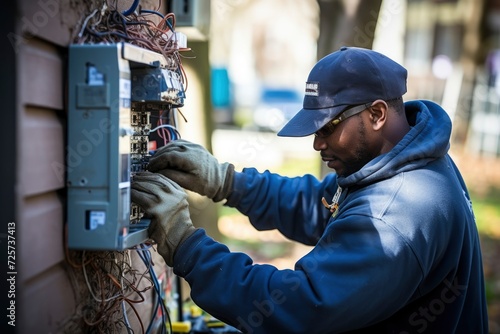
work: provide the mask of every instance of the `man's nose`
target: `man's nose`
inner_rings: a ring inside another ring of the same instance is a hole
[[[317,137],[319,136],[314,136],[313,146],[314,150],[319,151],[326,149],[327,145],[326,144],[325,138]]]

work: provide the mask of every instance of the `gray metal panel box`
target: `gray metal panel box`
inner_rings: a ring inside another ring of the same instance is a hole
[[[131,97],[131,68],[151,68],[166,65],[162,55],[125,43],[103,45],[70,45],[69,50],[69,86],[67,166],[67,203],[68,247],[76,249],[101,250],[123,250],[148,240],[147,228],[150,221],[144,220],[131,225],[130,206],[130,173]]]
[[[207,40],[209,35],[210,22],[211,2],[210,0],[176,0],[171,3],[172,8],[171,9],[176,17],[176,30],[185,33],[190,40]]]

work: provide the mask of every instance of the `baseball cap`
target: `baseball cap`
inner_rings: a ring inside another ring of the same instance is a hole
[[[321,128],[332,119],[336,117],[348,106],[370,103],[378,99],[387,100],[401,97],[407,90],[406,82],[407,78],[407,70],[402,66],[381,53],[369,49],[353,47],[343,47],[337,51],[330,54],[318,61],[309,74],[306,84],[303,102],[303,108],[278,132],[278,136],[295,137],[300,137],[312,134]]]

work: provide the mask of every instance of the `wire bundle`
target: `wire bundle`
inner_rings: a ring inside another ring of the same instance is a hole
[[[165,145],[172,140],[176,140],[181,138],[181,136],[175,125],[171,116],[171,109],[165,110],[158,110],[158,119],[156,123],[157,126],[149,131],[149,133],[157,132],[159,137],[163,140],[163,145]],[[177,109],[181,115],[180,111],[181,110]]]
[[[152,318],[148,327],[145,333],[150,333],[153,328],[153,325],[155,317],[158,312],[161,313],[161,323],[164,324],[168,323],[170,328],[170,332],[172,332],[171,324],[171,320],[163,298],[164,291],[162,291],[160,283],[152,266],[152,259],[151,254],[148,248],[141,244],[141,247],[137,248],[137,252],[139,256],[142,260],[148,270],[153,283],[155,294],[156,292],[156,301],[155,306],[153,309]],[[160,333],[166,333],[166,326],[162,325]]]
[[[139,15],[135,11],[125,15],[112,7],[109,7],[105,1],[101,10],[95,9],[84,19],[78,34],[75,39],[75,43],[80,44],[88,44],[111,43],[125,42],[162,54],[166,59],[169,69],[179,72],[181,75],[181,83],[185,86],[184,90],[188,89],[186,75],[183,69],[179,51],[188,51],[189,49],[180,49],[177,42],[175,31],[175,16],[172,12],[164,15],[154,10],[140,10]],[[162,18],[157,24],[148,17],[153,14],[156,14]]]
[[[140,271],[133,268],[130,256],[131,250],[121,252],[93,251],[72,251],[66,250],[66,256],[67,262],[70,266],[69,271],[75,291],[79,301],[76,311],[64,326],[63,332],[71,333],[76,329],[99,333],[133,333],[127,314],[127,307],[134,313],[140,325],[141,333],[150,333],[158,328],[154,328],[156,315],[161,314],[161,333],[167,333],[167,326],[171,327],[171,323],[168,310],[162,297],[164,293],[152,265],[152,257],[148,245],[140,244],[135,250],[146,268]],[[144,302],[146,298],[145,294],[152,291],[154,295],[152,317],[149,324],[144,324],[136,308],[136,304]],[[84,285],[79,284],[84,281]]]

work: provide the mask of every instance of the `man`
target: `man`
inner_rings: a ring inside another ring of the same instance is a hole
[[[401,101],[406,89],[407,70],[382,54],[370,50],[344,47],[320,60],[309,73],[302,110],[283,127],[278,136],[304,136],[315,134],[313,148],[320,152],[323,161],[335,171],[320,181],[311,175],[289,178],[249,168],[237,173],[230,163],[221,164],[202,147],[185,141],[174,141],[156,152],[149,165],[150,173],[138,175],[133,184],[132,199],[152,215],[151,236],[158,244],[158,251],[177,274],[185,278],[190,285],[193,301],[212,315],[248,333],[333,333],[353,331],[372,333],[488,333],[488,327],[480,247],[469,195],[458,170],[448,154],[451,121],[443,109],[431,101]],[[248,216],[258,230],[277,229],[289,238],[315,247],[297,262],[294,270],[280,270],[268,265],[254,265],[247,255],[232,252],[191,225],[185,193],[177,184],[218,201],[227,199],[226,205],[232,206]]]

